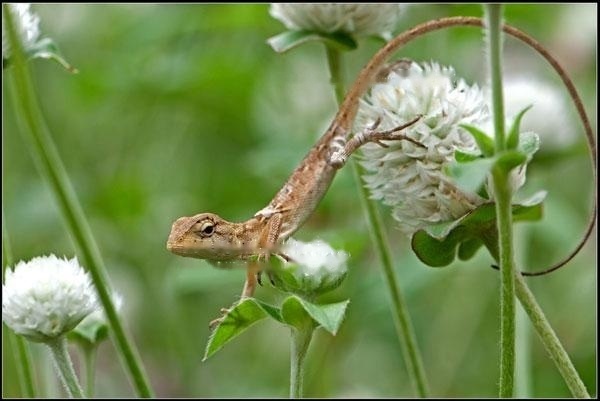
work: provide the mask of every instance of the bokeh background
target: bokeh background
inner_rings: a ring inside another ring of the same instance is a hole
[[[173,219],[211,210],[232,221],[244,220],[266,204],[329,123],[336,110],[322,46],[313,43],[279,56],[264,42],[284,28],[268,15],[268,5],[33,5],[40,17],[43,34],[53,38],[80,73],[72,76],[55,63],[35,60],[32,67],[43,111],[106,262],[112,284],[125,297],[124,320],[137,346],[158,397],[286,397],[289,384],[289,331],[269,320],[259,323],[206,362],[201,362],[209,332],[207,323],[238,298],[244,279],[244,269],[218,270],[203,261],[178,257],[166,252],[165,244]],[[371,243],[350,169],[340,172],[322,204],[296,237],[305,240],[321,238],[351,253],[349,276],[341,287],[321,300],[325,302],[351,299],[346,319],[336,337],[318,331],[308,358],[305,395],[313,397],[409,397],[413,394],[392,320],[386,287]],[[409,307],[433,396],[494,397],[497,393],[499,353],[499,273],[489,268],[492,259],[481,250],[473,260],[441,269],[427,268],[411,253],[407,238],[400,234],[387,209],[383,208],[401,286]],[[591,207],[592,179],[581,126],[566,99],[563,113],[540,112],[549,119],[556,117],[567,123],[540,133],[543,147],[529,169],[525,193],[548,189],[544,220],[518,226],[516,239],[519,266],[539,270],[566,255],[580,237]],[[16,127],[9,93],[3,84],[3,209],[16,260],[43,254],[74,255],[74,249],[48,188],[36,171],[30,153]],[[596,393],[597,355],[597,266],[595,241],[591,241],[568,267],[547,277],[530,279],[529,283],[592,395]],[[510,5],[505,8],[506,21],[533,35],[553,52],[571,74],[596,127],[596,5]],[[471,28],[455,28],[417,39],[398,56],[452,65],[468,82],[486,83],[481,31]],[[527,320],[519,318],[517,395],[535,397],[561,397],[571,395]],[[565,96],[566,92],[543,60],[515,40],[506,38],[506,75],[539,78]],[[97,397],[134,395],[111,342],[102,344],[98,361]],[[397,32],[431,18],[454,15],[482,15],[479,5],[408,5]],[[32,346],[38,382],[45,396],[62,395],[43,347]],[[363,38],[359,49],[345,54],[347,84],[382,43]],[[19,397],[11,350],[3,340],[2,396]],[[258,289],[256,297],[275,304],[284,296],[268,285]]]

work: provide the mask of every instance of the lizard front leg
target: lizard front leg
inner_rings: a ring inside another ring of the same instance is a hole
[[[373,142],[378,144],[381,146],[386,147],[388,146],[380,141],[387,140],[406,140],[411,142],[420,147],[425,147],[425,145],[399,132],[411,126],[421,119],[423,116],[417,116],[412,120],[402,125],[386,131],[377,131],[376,129],[380,123],[379,119],[370,127],[355,135],[342,147],[336,146],[336,150],[331,154],[329,162],[332,166],[338,169],[344,166],[350,155],[356,151],[361,146],[369,142]]]

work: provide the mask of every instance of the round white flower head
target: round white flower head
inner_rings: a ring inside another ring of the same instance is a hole
[[[37,257],[27,262],[19,261],[13,270],[7,269],[2,290],[2,315],[4,323],[17,333],[22,335],[33,341],[43,341],[60,336],[72,329],[85,317],[98,308],[96,293],[89,276],[79,264],[76,258],[70,260],[58,258],[54,255]]]
[[[507,117],[513,117],[527,106],[534,105],[531,109],[526,112],[521,123],[521,131],[531,131],[541,135],[542,146],[547,146],[555,148],[571,144],[578,138],[572,127],[574,123],[570,121],[568,110],[563,93],[557,87],[533,77],[526,78],[507,78],[504,83],[505,112]]]
[[[472,137],[459,124],[480,125],[489,118],[489,111],[482,92],[477,85],[469,86],[462,80],[455,81],[453,68],[431,63],[405,62],[392,69],[384,82],[376,83],[362,99],[354,128],[355,132],[360,132],[380,121],[377,130],[385,130],[395,128],[421,115],[422,119],[401,133],[423,144],[425,148],[407,141],[384,141],[388,148],[372,143],[362,146],[363,165],[368,172],[363,178],[372,198],[380,200],[385,204],[393,207],[393,216],[398,221],[403,232],[410,234],[425,226],[456,219],[486,201],[475,193],[466,193],[459,189],[443,171],[447,164],[454,161],[454,152],[458,149],[469,152],[476,152],[477,148]]]
[[[281,281],[279,287],[288,291],[306,294],[313,294],[325,292],[333,289],[339,285],[344,278],[347,272],[347,267],[346,263],[348,256],[344,251],[336,251],[328,244],[321,240],[317,240],[307,243],[290,238],[282,245],[281,252],[291,258],[292,263],[285,263],[283,267],[285,271],[293,276],[291,280],[287,279],[282,276],[275,275],[276,281]]]
[[[39,25],[39,17],[34,13],[30,12],[30,3],[11,3],[9,6],[9,10],[11,10],[14,24],[18,35],[22,43],[24,49],[26,50],[35,44],[40,34]],[[4,59],[8,59],[11,54],[11,48],[8,33],[5,26],[4,16],[3,15],[2,32],[2,54]]]
[[[340,31],[361,36],[374,35],[380,35],[387,38],[395,28],[400,17],[403,6],[399,4],[350,4],[328,3],[302,4],[290,3],[271,3],[270,15],[284,24],[288,29],[303,30],[311,30],[328,33]]]

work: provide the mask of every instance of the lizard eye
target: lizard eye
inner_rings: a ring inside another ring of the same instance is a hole
[[[215,226],[213,222],[211,221],[205,221],[197,224],[198,228],[199,229],[195,230],[199,235],[203,237],[207,237],[211,236],[214,232],[214,228]]]

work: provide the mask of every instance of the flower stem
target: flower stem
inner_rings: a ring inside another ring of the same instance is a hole
[[[25,398],[36,398],[31,359],[28,346],[23,338],[11,331],[7,333],[9,340],[11,349],[13,350],[19,384],[21,391],[21,395]],[[2,211],[2,243],[3,267],[5,268],[13,264],[12,250],[9,239],[3,209]]]
[[[93,398],[94,394],[95,380],[95,364],[97,353],[97,345],[84,344],[79,348],[81,349],[84,361],[85,375],[86,379],[85,384],[86,389],[85,390],[86,396],[89,398]]]
[[[295,327],[291,329],[290,372],[290,398],[303,398],[304,361],[313,335],[313,329],[312,325],[308,325],[300,329]]]
[[[58,374],[64,386],[68,393],[70,398],[85,398],[81,387],[78,381],[70,358],[68,353],[66,340],[63,335],[53,339],[47,340],[46,343],[50,349],[57,369],[58,369]]]
[[[20,42],[17,37],[8,5],[4,4],[4,14],[9,35],[14,62],[11,73],[10,86],[20,129],[28,143],[40,174],[45,177],[56,200],[64,220],[81,256],[91,275],[108,320],[111,326],[117,346],[138,394],[143,397],[151,397],[153,393],[150,387],[136,350],[126,334],[111,299],[105,266],[89,226],[45,121],[36,97],[28,66],[25,60]]]
[[[350,160],[355,181],[359,189],[359,196],[370,227],[371,236],[377,251],[391,298],[391,304],[396,331],[401,344],[408,371],[415,390],[419,397],[428,397],[427,382],[421,356],[409,313],[400,288],[394,268],[387,238],[377,206],[369,197],[368,190],[362,185],[361,178],[363,174],[362,166],[354,160]],[[343,84],[340,51],[326,46],[327,57],[331,78],[331,83],[334,89],[338,104],[342,103],[345,93]]]
[[[492,95],[493,117],[495,136],[496,153],[505,149],[504,108],[502,85],[502,32],[501,28],[502,16],[502,4],[488,4],[485,5],[488,46],[489,63]]]
[[[500,369],[499,397],[508,398],[513,397],[514,389],[515,347],[515,286],[514,282],[515,272],[513,249],[512,216],[511,204],[512,192],[509,182],[510,172],[503,169],[494,168],[492,173],[494,194],[496,203],[496,210],[499,241],[499,258],[501,274],[500,312],[501,314]],[[502,88],[501,62],[502,42],[501,32],[502,6],[498,4],[489,4],[485,5],[487,31],[489,63],[489,69],[492,87],[492,104],[495,133],[496,153],[505,150],[504,116]]]
[[[563,377],[573,396],[577,398],[591,398],[568,355],[554,331],[547,320],[542,310],[536,301],[535,298],[527,286],[523,277],[518,274],[515,278],[516,290],[516,294],[521,304],[528,315],[543,344]]]

